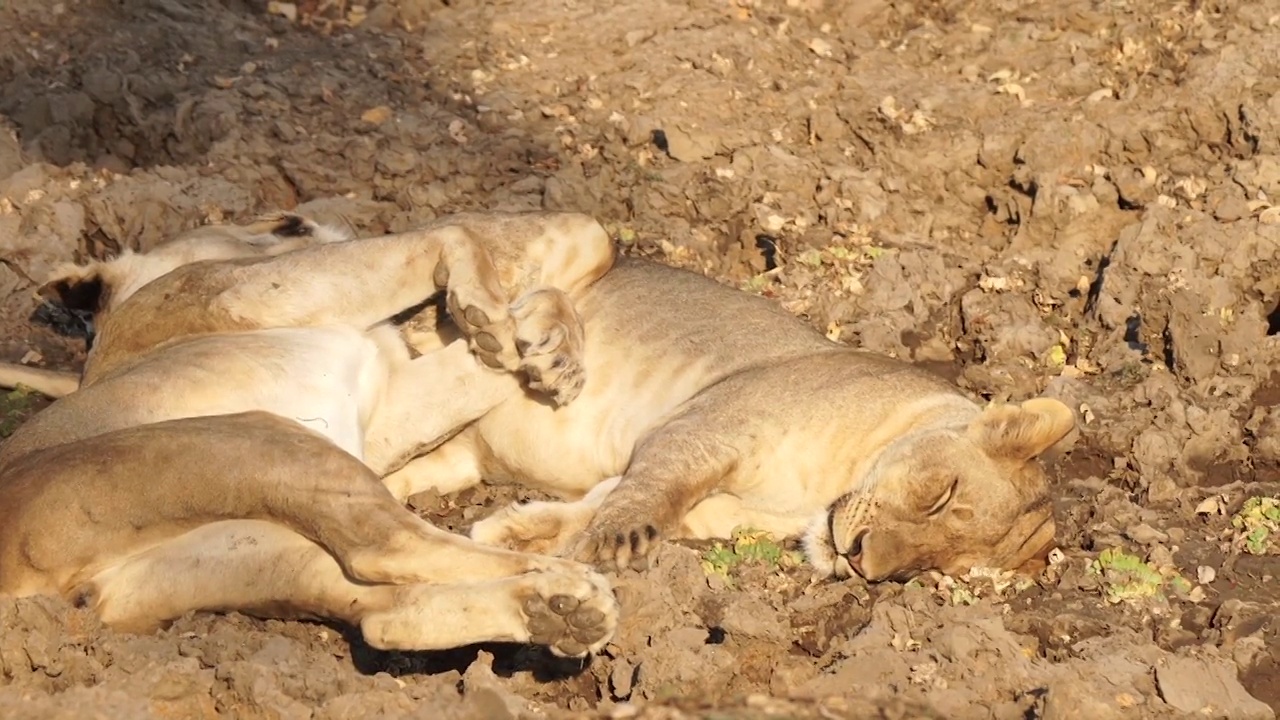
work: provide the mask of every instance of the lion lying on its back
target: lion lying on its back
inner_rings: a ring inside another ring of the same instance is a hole
[[[522,482],[556,494],[571,502],[512,505],[473,526],[473,539],[516,549],[561,553],[605,567],[642,566],[658,538],[726,538],[739,525],[805,538],[809,558],[824,574],[898,580],[931,568],[955,574],[976,566],[1018,567],[1049,550],[1055,530],[1045,479],[1036,457],[1074,429],[1073,411],[1054,399],[983,408],[937,377],[909,364],[836,345],[770,301],[728,288],[696,274],[645,261],[621,259],[577,304],[585,326],[586,384],[574,404],[556,409],[530,395],[512,396],[449,442],[385,479],[398,498],[430,488],[452,491],[480,481]]]
[[[96,335],[79,383],[70,377],[47,388],[68,391],[0,445],[0,597],[55,593],[92,610],[107,624],[123,630],[147,630],[194,610],[235,610],[270,617],[321,617],[351,624],[376,648],[427,650],[490,641],[535,642],[565,656],[582,656],[606,644],[616,624],[617,604],[605,579],[578,562],[487,547],[433,527],[394,500],[379,478],[523,388],[519,375],[551,403],[571,403],[581,388],[581,325],[572,306],[574,297],[613,264],[613,246],[600,224],[577,214],[455,215],[406,232],[351,241],[299,216],[285,215],[248,226],[213,226],[194,230],[148,253],[65,267],[44,287],[70,308],[92,313]],[[414,358],[389,322],[439,295],[463,325],[463,340]],[[28,378],[10,366],[0,368],[0,381]]]

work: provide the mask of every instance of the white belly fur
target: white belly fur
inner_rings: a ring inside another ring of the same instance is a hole
[[[204,338],[169,350],[179,356],[163,375],[165,395],[182,401],[173,405],[162,401],[155,405],[151,421],[257,411],[265,411],[294,421],[324,436],[355,457],[363,459],[364,428],[385,390],[391,361],[375,339],[353,327],[333,327],[272,329]],[[209,375],[217,376],[218,382],[211,382]],[[236,389],[227,391],[228,382]]]

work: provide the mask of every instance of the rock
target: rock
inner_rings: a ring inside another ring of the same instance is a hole
[[[1247,216],[1251,213],[1247,203],[1239,194],[1232,193],[1215,196],[1211,195],[1210,202],[1213,208],[1213,214],[1216,219],[1222,222],[1231,222]]]
[[[1113,174],[1111,178],[1121,201],[1130,208],[1141,208],[1155,201],[1157,194],[1155,186],[1140,168],[1118,168]]]
[[[19,171],[25,164],[22,152],[16,135],[6,123],[0,120],[0,182]]]
[[[718,141],[709,133],[698,131],[690,131],[677,127],[669,127],[664,130],[666,141],[666,150],[670,157],[681,162],[694,162],[711,158],[715,155],[718,148]]]
[[[1276,714],[1270,707],[1250,695],[1239,682],[1234,665],[1226,660],[1200,657],[1172,657],[1156,668],[1156,681],[1161,696],[1165,702],[1179,711],[1209,718],[1229,718],[1233,720],[1273,720]]]
[[[1125,534],[1131,540],[1141,545],[1150,546],[1159,543],[1163,543],[1168,541],[1168,535],[1156,529],[1145,523],[1140,523],[1126,529]]]
[[[373,7],[369,12],[365,20],[364,25],[372,29],[385,30],[391,29],[399,19],[399,10],[393,3],[385,2]]]
[[[781,643],[785,643],[790,636],[790,627],[785,617],[761,598],[747,593],[736,594],[733,602],[726,604],[720,626],[729,635]]]
[[[478,711],[478,717],[489,718],[496,720],[514,720],[525,715],[527,711],[527,705],[525,701],[505,687],[502,681],[497,677],[492,668],[494,657],[490,652],[480,651],[476,659],[468,668],[462,678],[463,694],[467,704]]]
[[[1104,694],[1100,693],[1096,683],[1091,683],[1080,677],[1067,677],[1055,681],[1049,685],[1040,717],[1044,720],[1075,720],[1079,718],[1088,718],[1092,720],[1106,720],[1126,717],[1118,703],[1110,701]]]
[[[635,667],[624,658],[618,658],[614,663],[609,678],[611,692],[614,698],[625,700],[631,696],[635,678]]]
[[[832,108],[823,105],[814,111],[809,120],[809,129],[818,140],[826,142],[834,142],[846,139],[850,133],[846,124]]]

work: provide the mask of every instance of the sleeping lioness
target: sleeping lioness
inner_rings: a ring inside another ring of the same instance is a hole
[[[286,215],[253,225],[204,227],[148,253],[62,268],[44,289],[70,308],[91,312],[96,333],[80,382],[53,382],[45,389],[67,392],[0,445],[0,596],[58,594],[95,610],[108,625],[125,630],[149,629],[194,610],[236,610],[271,617],[318,617],[358,625],[369,645],[386,649],[440,649],[484,641],[535,642],[565,656],[580,656],[603,646],[615,628],[618,606],[605,579],[577,562],[487,547],[430,526],[393,499],[378,478],[525,387],[516,375],[527,377],[529,390],[550,404],[571,404],[581,388],[581,327],[571,301],[613,264],[613,247],[604,230],[590,218],[571,214],[455,216],[411,232],[351,241],[299,216]],[[388,319],[415,308],[442,291],[465,339],[412,359]]]
[[[1039,456],[1074,428],[1073,411],[1052,398],[983,408],[938,377],[907,364],[835,344],[773,303],[685,271],[642,260],[622,259],[576,305],[585,323],[587,383],[573,405],[555,408],[528,394],[515,394],[444,445],[385,479],[398,498],[430,488],[449,492],[480,481],[523,482],[568,500],[508,506],[472,527],[471,537],[487,544],[565,555],[606,568],[641,567],[658,538],[724,538],[740,525],[805,539],[808,557],[822,574],[878,580],[906,578],[927,569],[957,574],[977,565],[1015,569],[1048,551],[1056,531]]]

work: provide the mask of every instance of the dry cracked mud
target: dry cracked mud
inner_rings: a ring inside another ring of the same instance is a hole
[[[326,625],[197,615],[149,637],[108,632],[89,615],[48,597],[0,602],[0,716],[31,718],[420,718],[624,717],[1273,718],[1280,705],[1277,512],[1267,502],[1280,488],[1280,143],[1280,1],[924,0],[368,0],[253,1],[2,0],[0,13],[0,358],[74,369],[85,351],[72,320],[39,308],[30,290],[56,263],[140,247],[197,224],[299,206],[366,232],[400,229],[441,214],[468,209],[574,209],[601,217],[630,253],[658,258],[774,298],[834,338],[929,365],[986,399],[1019,399],[1044,392],[1078,407],[1087,422],[1052,464],[1062,555],[1038,578],[932,578],[868,588],[811,579],[774,547],[720,574],[739,554],[702,546],[664,546],[651,573],[617,578],[625,616],[616,641],[586,665],[507,645],[422,655],[376,652]],[[415,497],[414,506],[439,523],[459,529],[509,494],[483,489],[447,497]],[[3,431],[40,408],[31,398],[5,397]]]

